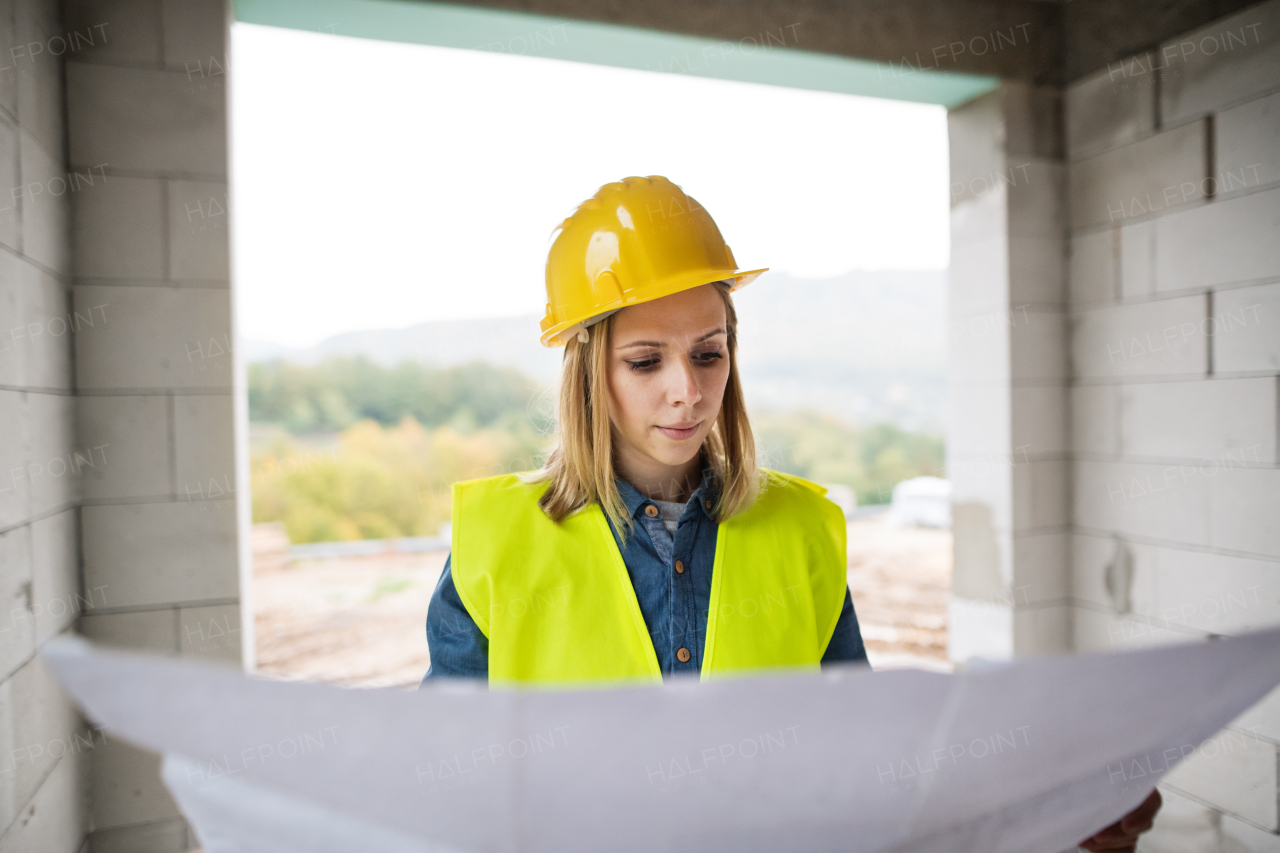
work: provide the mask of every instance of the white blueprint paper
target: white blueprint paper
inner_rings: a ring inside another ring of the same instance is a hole
[[[99,650],[77,640],[50,643],[44,654],[89,717],[113,735],[166,754],[164,777],[208,852],[359,851],[812,851],[1061,851],[1138,806],[1159,778],[1198,745],[1280,683],[1280,629],[1240,638],[1118,654],[1034,659],[951,675],[913,671],[872,673],[858,666],[811,674],[590,692],[511,692],[453,685],[419,691],[361,690],[253,679],[231,670]]]

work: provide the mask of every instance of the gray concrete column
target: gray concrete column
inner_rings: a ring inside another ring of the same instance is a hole
[[[1012,83],[950,111],[949,119],[952,195],[950,289],[948,472],[953,482],[954,578],[949,623],[951,657],[959,662],[973,657],[994,658],[1066,650],[1071,645],[1067,604],[1069,561],[1069,494],[1066,329],[1064,310],[1065,240],[1060,96],[1057,90]]]

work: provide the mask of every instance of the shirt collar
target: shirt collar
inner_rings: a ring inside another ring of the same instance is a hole
[[[711,511],[706,504],[710,503],[713,508],[718,497],[718,484],[713,471],[709,468],[704,471],[701,483],[690,497],[691,501],[695,500],[703,514],[710,518]],[[653,502],[627,481],[616,477],[616,484],[621,498],[630,516],[634,518],[641,512],[643,507]]]
[[[647,498],[628,482],[618,477],[616,483],[618,490],[630,516],[634,517],[639,513],[641,508],[649,502]]]

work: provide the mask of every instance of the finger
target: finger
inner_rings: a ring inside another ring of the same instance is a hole
[[[1162,805],[1162,798],[1157,790],[1153,790],[1143,803],[1119,821],[1107,827],[1079,845],[1087,850],[1112,852],[1134,847],[1139,835],[1149,830],[1153,825],[1155,815]]]
[[[1126,834],[1134,838],[1148,831],[1154,826],[1154,819],[1149,819],[1143,822],[1131,824],[1127,819],[1124,824],[1123,830]]]
[[[1104,831],[1082,842],[1078,846],[1095,853],[1119,851],[1133,848],[1136,842],[1136,836],[1125,834],[1112,834]]]
[[[1146,800],[1134,811],[1124,817],[1120,823],[1124,829],[1139,832],[1144,832],[1151,828],[1156,814],[1162,806],[1162,798],[1158,790],[1153,790]]]
[[[1103,840],[1109,840],[1126,837],[1128,835],[1123,828],[1121,821],[1117,822],[1097,832],[1092,838]]]
[[[1134,851],[1137,841],[1133,838],[1100,838],[1096,836],[1077,845],[1093,853],[1118,853],[1118,851]]]

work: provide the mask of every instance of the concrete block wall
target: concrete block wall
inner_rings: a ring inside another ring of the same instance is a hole
[[[80,524],[85,588],[104,590],[106,603],[81,616],[79,631],[98,642],[180,656],[246,663],[241,606],[237,522],[227,176],[227,6],[220,0],[64,0],[63,25],[69,32],[97,28],[106,36],[66,57],[67,159],[71,171],[92,171],[100,185],[71,196],[71,278],[75,311],[100,318],[77,336],[73,371],[79,395],[78,432],[82,443],[107,449],[108,459],[84,478]],[[91,770],[92,850],[184,851],[197,843],[159,779],[159,757],[113,741],[94,752]]]
[[[1071,505],[1071,624],[1077,650],[1104,650],[1235,633],[1280,623],[1280,32],[1280,0],[1270,0],[1101,69],[1067,87],[1065,116],[1069,225]],[[1277,766],[1280,743],[1280,696],[1277,692],[1202,747],[1167,780],[1168,806],[1143,850],[1280,850]]]
[[[1061,143],[1061,97],[1057,90],[1010,83],[949,113],[952,187],[949,363],[948,467],[953,486],[954,576],[949,633],[951,658],[961,661],[974,657],[993,659],[1070,649],[1067,323],[1065,296],[1065,168]]]
[[[55,0],[0,1],[0,851],[30,850],[75,852],[83,848],[89,825],[87,799],[91,760],[106,736],[83,722],[37,654],[41,645],[70,629],[80,613],[103,603],[100,591],[87,597],[79,576],[79,502],[87,475],[101,465],[103,449],[85,446],[76,436],[74,362],[76,340],[86,320],[77,318],[72,306],[69,231],[70,202],[77,188],[92,192],[92,182],[66,173],[62,56],[69,49]]]

